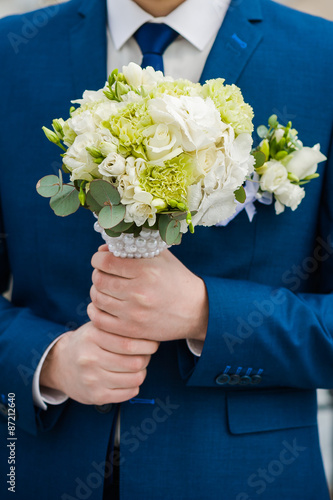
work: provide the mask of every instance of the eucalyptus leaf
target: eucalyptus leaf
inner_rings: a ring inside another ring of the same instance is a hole
[[[113,185],[106,181],[97,179],[99,180],[93,180],[90,184],[90,191],[91,195],[99,205],[103,206],[106,205],[118,205],[120,201],[120,196],[117,189]]]
[[[116,225],[117,226],[112,227],[112,231],[120,233],[122,233],[129,230],[134,224],[134,222],[131,222],[127,223],[123,221]],[[115,208],[114,206],[113,208]]]
[[[96,201],[91,195],[90,191],[89,190],[86,194],[86,207],[97,215],[98,215],[100,211],[103,207],[96,202]]]
[[[262,125],[257,128],[257,133],[259,137],[263,139],[266,138],[269,132],[268,128],[266,126]]]
[[[63,177],[62,172],[59,168],[59,181],[60,189],[64,188],[63,187]]]
[[[181,233],[180,232],[177,238],[174,242],[173,245],[179,245],[181,243],[183,234]]]
[[[161,237],[168,245],[172,245],[176,241],[179,236],[180,232],[180,226],[181,228],[180,222],[172,219],[166,215],[160,217],[159,222],[159,230]]]
[[[125,214],[125,205],[108,205],[103,207],[99,213],[98,221],[100,226],[105,229],[109,229],[113,228],[123,221]]]
[[[50,199],[50,205],[52,209],[56,215],[64,217],[76,212],[80,206],[80,202],[78,197],[78,193],[79,194],[74,185],[64,185],[62,191],[61,191]]]
[[[121,233],[120,232],[116,232],[111,229],[105,229],[105,232],[108,236],[113,237],[120,237]]]
[[[243,186],[241,186],[234,192],[236,200],[240,203],[244,203],[246,199],[246,194],[245,190]]]
[[[276,128],[278,125],[278,118],[276,114],[272,114],[274,115],[271,115],[268,121],[269,124],[271,128]]]
[[[266,161],[266,155],[261,151],[255,151],[251,154],[253,155],[255,159],[255,163],[254,167],[257,169],[264,165],[264,164]]]
[[[60,191],[61,187],[61,181],[57,176],[53,175],[48,175],[39,180],[36,187],[37,192],[43,197],[48,198],[50,198],[56,195]]]

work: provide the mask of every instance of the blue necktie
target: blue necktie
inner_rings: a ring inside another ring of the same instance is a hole
[[[134,35],[143,55],[143,59],[141,65],[144,68],[151,65],[157,72],[159,70],[164,72],[163,58],[162,57],[164,52],[171,43],[177,38],[178,34],[175,30],[164,24],[146,23],[139,28]]]

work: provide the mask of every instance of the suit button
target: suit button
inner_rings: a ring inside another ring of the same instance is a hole
[[[215,381],[216,381],[216,384],[220,385],[224,385],[230,382],[230,376],[226,374],[222,374],[218,376]]]
[[[259,375],[254,375],[250,378],[252,379],[251,383],[254,385],[255,385],[259,384],[262,380],[262,377]]]
[[[241,379],[239,375],[234,374],[230,376],[229,386],[230,385],[235,385],[239,384]]]
[[[7,405],[6,405],[2,403],[0,403],[0,414],[6,417],[8,416],[8,409]]]
[[[102,414],[106,414],[110,412],[112,410],[113,404],[105,404],[103,405],[95,405],[95,407],[96,411]]]
[[[240,382],[241,385],[247,385],[251,384],[252,380],[250,379],[252,378],[246,375],[244,376],[242,376]]]

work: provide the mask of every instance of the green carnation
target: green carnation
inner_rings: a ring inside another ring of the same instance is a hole
[[[235,85],[224,85],[224,79],[219,78],[214,80],[209,80],[202,86],[202,97],[207,98],[207,97],[211,98],[219,111],[223,122],[231,125],[235,131],[236,136],[242,133],[253,133],[253,125],[252,121],[254,116],[253,109],[249,104],[245,103],[241,90]]]
[[[152,125],[152,120],[148,112],[146,100],[128,104],[116,114],[112,116],[108,122],[103,122],[103,126],[109,128],[113,136],[117,137],[119,140],[118,152],[125,156],[133,155],[131,156],[147,159],[146,152],[143,143],[145,139],[143,132],[146,128]]]
[[[148,164],[140,173],[139,179],[140,184],[144,191],[148,192],[152,195],[154,199],[160,199],[166,202],[168,206],[172,206],[173,201],[181,202],[187,205],[187,188],[195,181],[194,176],[194,164],[195,160],[194,156],[186,153],[182,153],[177,157],[165,162],[161,165],[154,165]]]
[[[149,97],[156,97],[161,96],[167,94],[175,97],[182,96],[196,96],[200,94],[201,85],[198,83],[192,83],[191,81],[184,79],[180,79],[175,81],[162,81],[158,83],[156,90],[154,90],[154,96]]]

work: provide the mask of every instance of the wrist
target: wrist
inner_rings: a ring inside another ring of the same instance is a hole
[[[51,389],[57,390],[63,392],[65,392],[58,377],[58,374],[61,373],[60,360],[60,356],[59,354],[62,350],[63,338],[60,338],[55,344],[49,352],[44,362],[41,370],[39,382],[41,386]]]
[[[194,313],[194,323],[192,328],[187,338],[189,340],[193,340],[197,341],[204,342],[206,337],[208,324],[209,310],[208,293],[204,282],[201,278],[197,277],[197,288],[196,286],[197,293],[195,293],[196,299],[192,305],[192,310]]]

